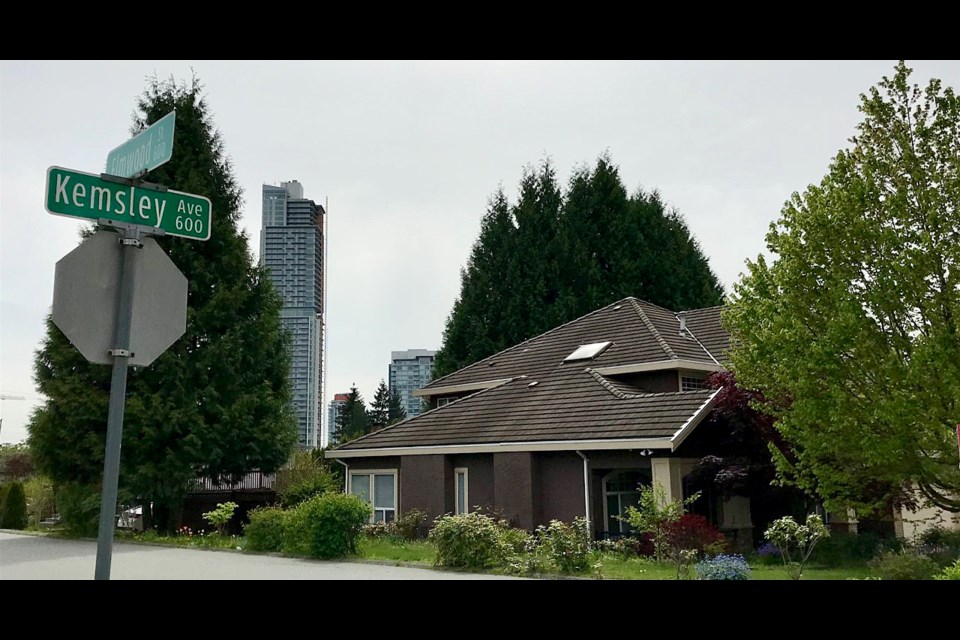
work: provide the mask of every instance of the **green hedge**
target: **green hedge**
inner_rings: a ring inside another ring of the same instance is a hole
[[[280,551],[282,547],[286,525],[289,513],[278,507],[256,508],[248,513],[250,522],[243,529],[246,548],[255,551]]]
[[[370,505],[356,496],[336,493],[327,493],[306,500],[288,512],[284,526],[282,548],[284,552],[321,558],[334,558],[356,552],[357,538],[364,524],[368,521],[371,511]]]

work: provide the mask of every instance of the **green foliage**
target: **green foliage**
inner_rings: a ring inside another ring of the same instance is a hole
[[[818,515],[809,514],[804,525],[798,524],[790,515],[774,521],[764,534],[766,539],[775,545],[780,549],[785,566],[792,579],[799,580],[802,576],[803,568],[820,539],[829,537],[829,532]]]
[[[593,168],[576,167],[564,195],[557,183],[554,166],[548,161],[524,171],[517,204],[511,205],[502,189],[492,195],[481,223],[481,230],[461,275],[461,290],[445,326],[443,345],[435,358],[434,377],[440,377],[621,298],[634,296],[677,311],[720,304],[723,291],[679,213],[668,210],[658,193],[639,192],[629,198],[615,166],[607,155],[602,155]]]
[[[898,551],[904,546],[901,541],[894,537],[884,537],[872,532],[843,535],[834,535],[819,542],[809,559],[811,563],[827,566],[861,565],[880,553],[887,550]]]
[[[54,514],[56,510],[56,502],[53,484],[49,479],[43,476],[35,476],[24,482],[24,490],[26,495],[28,516],[28,520],[33,527],[39,528],[40,522]]]
[[[919,553],[912,549],[905,549],[899,552],[886,551],[872,560],[868,564],[879,577],[884,580],[928,580],[933,578],[938,569],[936,563],[930,558]]]
[[[667,502],[665,489],[658,483],[652,486],[639,486],[640,495],[637,507],[631,506],[626,509],[623,519],[639,533],[649,533],[652,539],[657,561],[661,561],[668,555],[680,561],[682,548],[671,548],[669,536],[671,525],[677,522],[683,517],[686,507],[701,497],[699,491],[685,500],[674,499]]]
[[[288,337],[280,323],[281,302],[263,268],[253,261],[247,236],[238,228],[243,197],[198,81],[184,84],[151,80],[138,103],[132,133],[136,133],[176,108],[177,119],[172,160],[151,172],[150,180],[175,189],[208,197],[212,203],[211,239],[203,243],[163,236],[156,240],[189,281],[186,333],[149,367],[129,370],[119,485],[133,493],[140,505],[154,505],[157,524],[168,531],[186,490],[198,475],[218,479],[239,477],[257,468],[272,473],[286,461],[296,437],[296,421],[290,409]],[[56,483],[97,484],[101,481],[111,368],[88,363],[49,320],[46,336],[35,358],[35,378],[41,393],[49,399],[31,416],[29,441],[37,466]]]
[[[513,553],[513,540],[503,538],[504,531],[510,528],[506,522],[479,512],[472,512],[467,514],[455,515],[446,515],[436,519],[428,539],[437,545],[436,565],[475,570],[505,566]]]
[[[241,549],[241,540],[239,536],[224,535],[214,532],[203,534],[194,532],[184,527],[172,535],[164,534],[153,529],[145,531],[117,531],[116,536],[120,539],[131,539],[136,541],[180,547],[185,547],[215,549]]]
[[[352,386],[346,403],[339,407],[335,421],[335,431],[337,443],[342,444],[362,436],[370,432],[370,425],[364,401],[356,386]]]
[[[427,520],[427,513],[418,509],[412,509],[406,511],[396,518],[390,525],[395,535],[402,540],[409,541],[417,540],[426,537],[425,527]]]
[[[289,512],[277,507],[262,507],[251,510],[248,514],[249,522],[243,529],[245,548],[254,551],[276,552],[281,550],[283,543]]]
[[[22,443],[15,444],[0,444],[0,482],[4,482],[16,480],[21,481],[27,480],[34,472],[33,460],[27,445]]]
[[[239,505],[231,501],[222,503],[218,503],[215,509],[209,512],[203,513],[202,517],[213,525],[219,534],[224,534],[225,529],[232,518]]]
[[[282,547],[283,552],[320,558],[334,558],[356,552],[357,538],[371,514],[371,506],[356,496],[337,493],[326,493],[306,500],[290,511],[286,521]]]
[[[940,573],[933,577],[936,580],[960,580],[960,559],[957,559],[952,565],[946,568]]]
[[[388,389],[383,379],[381,379],[373,400],[367,413],[367,418],[371,432],[381,429],[390,424],[389,406],[390,394]]]
[[[26,495],[24,491],[24,485],[20,482],[12,482],[5,485],[6,489],[2,497],[2,505],[0,505],[0,528],[9,529],[21,530],[26,528],[28,523]]]
[[[286,466],[277,472],[274,489],[277,493],[281,503],[285,507],[290,508],[316,495],[332,491],[338,491],[340,487],[340,479],[331,471],[329,463],[324,459],[313,452],[307,451],[295,451]]]
[[[388,402],[388,424],[393,424],[402,421],[406,418],[406,409],[399,394],[395,393],[389,393]]]
[[[58,486],[56,494],[57,510],[60,516],[60,521],[67,535],[75,537],[96,537],[98,533],[101,496],[99,488],[93,485],[83,485],[75,483]]]
[[[547,525],[542,525],[537,528],[536,533],[541,546],[562,573],[577,573],[585,571],[590,568],[590,562],[592,546],[592,535],[588,521],[582,517],[576,517],[571,525],[554,519]]]
[[[738,285],[723,319],[734,337],[733,367],[743,386],[763,392],[762,409],[777,418],[776,426],[793,450],[793,456],[774,455],[781,478],[819,495],[830,510],[855,509],[862,516],[888,509],[916,486],[933,505],[960,511],[960,478],[954,429],[960,409],[960,196],[960,97],[934,78],[924,91],[908,82],[911,71],[902,63],[859,100],[863,119],[849,149],[838,151],[821,183],[789,198],[765,239],[773,262],[759,255]]]

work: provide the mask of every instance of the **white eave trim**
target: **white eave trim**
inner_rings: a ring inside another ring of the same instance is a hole
[[[679,369],[710,372],[727,370],[721,364],[683,359],[670,359],[658,361],[616,366],[594,368],[593,370],[602,375],[617,375],[664,370],[675,370]]]
[[[690,434],[709,412],[718,394],[723,389],[720,387],[710,395],[702,405],[670,439],[671,445],[671,449],[675,451],[680,445]]]
[[[514,378],[503,378],[493,380],[455,385],[422,388],[413,391],[412,395],[416,397],[429,397],[439,395],[453,394],[471,391],[479,391],[499,386],[510,382]]]
[[[609,439],[554,441],[508,442],[461,445],[450,445],[370,448],[366,449],[334,450],[327,451],[325,455],[332,458],[358,458],[375,456],[480,453],[542,451],[609,450],[636,449],[673,449],[672,439],[663,437],[653,438]]]

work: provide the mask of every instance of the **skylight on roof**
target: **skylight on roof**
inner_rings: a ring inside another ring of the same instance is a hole
[[[582,345],[564,359],[564,362],[592,359],[598,356],[612,344],[612,341],[601,342]]]

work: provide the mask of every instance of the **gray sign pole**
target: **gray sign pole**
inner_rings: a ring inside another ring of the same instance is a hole
[[[110,354],[114,357],[110,392],[101,505],[95,573],[95,580],[109,580],[111,571],[112,547],[115,526],[119,470],[128,365],[134,288],[141,244],[139,230],[132,226],[124,229],[121,241],[121,268],[119,293],[117,302],[114,347]]]

